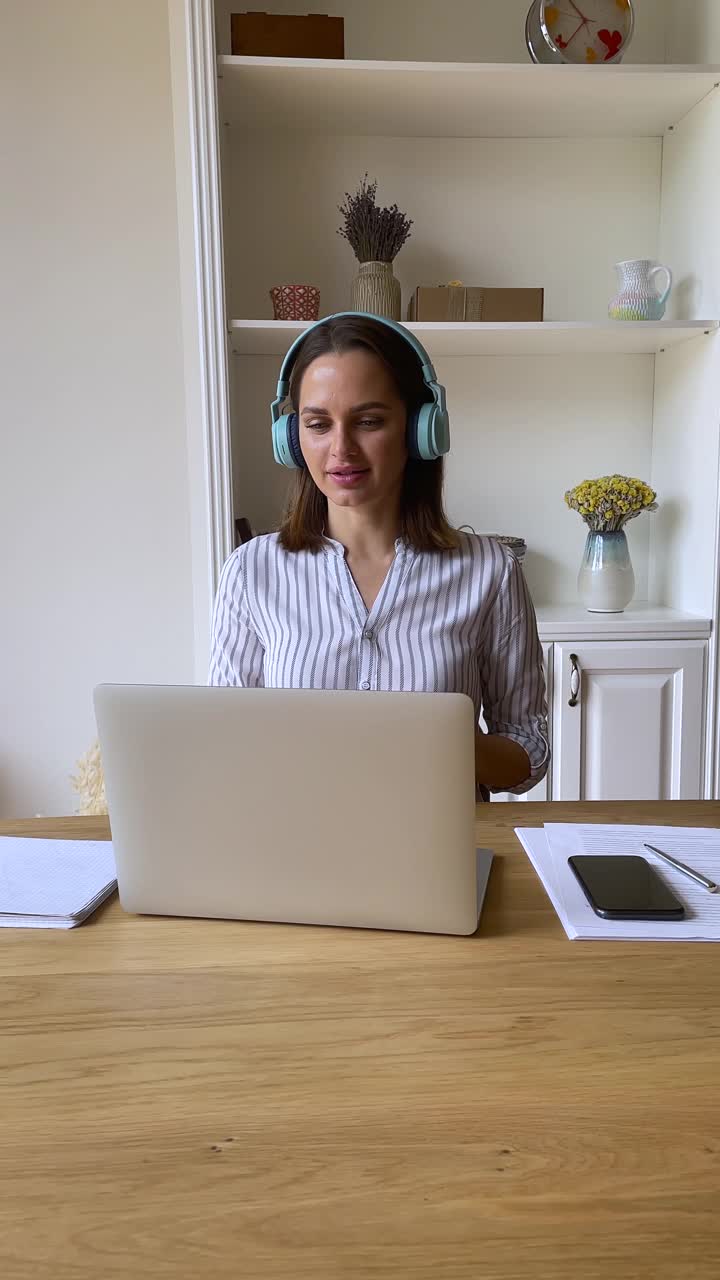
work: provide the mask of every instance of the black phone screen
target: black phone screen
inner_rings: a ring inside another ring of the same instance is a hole
[[[568,859],[569,864],[581,885],[588,900],[596,914],[609,919],[683,919],[684,907],[645,858],[634,855],[578,855]]]

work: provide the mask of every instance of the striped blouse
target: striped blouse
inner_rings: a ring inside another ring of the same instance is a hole
[[[462,533],[458,551],[419,553],[399,539],[389,572],[369,613],[349,570],[342,544],[326,538],[321,552],[285,552],[275,534],[257,537],[239,547],[228,559],[222,571],[215,604],[209,684],[253,687],[462,692],[469,695],[490,732],[509,737],[524,746],[533,772],[514,792],[526,792],[545,775],[549,757],[544,671],[534,611],[522,571],[510,553],[494,539]]]

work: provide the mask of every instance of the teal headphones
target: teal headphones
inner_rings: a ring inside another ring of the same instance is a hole
[[[424,403],[408,415],[407,446],[410,457],[426,461],[435,460],[448,452],[450,445],[449,424],[444,387],[439,384],[430,358],[421,344],[410,331],[390,319],[363,312],[343,312],[326,317],[316,322],[295,340],[285,355],[278,380],[276,396],[271,407],[273,450],[276,462],[292,469],[302,469],[305,465],[299,439],[299,423],[297,414],[293,412],[282,414],[281,408],[288,395],[290,376],[298,348],[313,329],[326,321],[348,316],[363,316],[384,325],[400,334],[416,354],[421,364],[424,383],[432,397],[432,402]]]

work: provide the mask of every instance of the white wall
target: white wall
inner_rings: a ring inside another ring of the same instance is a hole
[[[423,60],[520,62],[529,60],[524,37],[525,21],[531,0],[334,0],[324,0],[318,11],[345,18],[345,56],[350,59],[383,58],[394,60]],[[665,11],[667,0],[635,0],[636,30],[627,61],[659,64],[665,60]],[[215,0],[217,43],[219,53],[230,53],[230,13],[257,7],[280,13],[306,13],[314,10],[307,0],[274,0],[268,5],[239,5],[236,0]],[[681,10],[693,12],[704,4],[715,4],[717,0],[683,0]]]
[[[687,64],[697,63],[716,64],[720,61],[720,5],[717,0],[683,0],[679,3],[668,0],[667,37],[667,60],[674,63]]]
[[[649,481],[661,497],[658,511],[647,518],[651,528],[651,562],[650,589],[653,600],[707,617],[714,616],[717,578],[717,510],[719,449],[718,436],[720,393],[720,337],[707,336],[668,350],[656,358],[652,469]]]
[[[577,576],[588,529],[580,517],[565,506],[564,492],[585,478],[615,472],[646,477],[651,473],[653,356],[576,356],[568,360],[558,356],[547,359],[510,357],[437,359],[434,363],[439,377],[448,389],[453,445],[447,460],[446,491],[448,513],[453,524],[469,523],[479,532],[494,532],[524,537],[529,547],[524,571],[536,605],[577,601]],[[649,536],[649,521],[638,518],[627,530],[636,579],[636,600],[647,600]]]
[[[342,220],[337,207],[346,191],[354,191],[366,170],[378,183],[378,202],[399,205],[414,221],[411,236],[393,264],[403,292],[403,316],[414,287],[457,279],[476,286],[544,287],[546,320],[606,320],[608,303],[617,290],[613,263],[633,257],[653,257],[657,254],[662,148],[660,139],[467,139],[377,138],[263,134],[245,135],[228,127],[225,242],[228,310],[234,318],[272,318],[271,285],[305,280],[321,288],[321,315],[348,306],[356,262],[348,242],[336,233]]]
[[[95,735],[91,688],[104,680],[192,680],[192,610],[178,252],[167,9],[165,0],[27,0],[3,6],[0,83],[3,171],[0,209],[2,394],[0,494],[1,584],[0,816],[71,812],[77,803],[67,778]]]
[[[663,156],[659,258],[673,268],[675,279],[668,309],[668,319],[711,319],[720,315],[720,236],[718,232],[718,210],[720,206],[720,177],[716,161],[708,163],[708,157],[717,158],[720,148],[720,89],[715,89],[679,122],[675,130],[664,139]]]
[[[720,414],[720,337],[712,334],[657,357],[653,449],[653,484],[664,498],[653,523],[653,539],[665,554],[655,554],[651,588],[658,601],[671,601],[681,608],[713,616],[717,585],[717,504]],[[659,257],[674,269],[675,281],[668,315],[681,319],[717,317],[720,313],[720,238],[718,231],[720,184],[717,163],[707,161],[720,151],[720,90],[715,90],[681,121],[664,143]]]

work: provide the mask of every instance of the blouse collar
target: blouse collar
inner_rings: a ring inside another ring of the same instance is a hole
[[[333,539],[323,532],[323,549],[326,553],[335,555],[344,559],[346,554],[346,549],[343,544]],[[401,537],[395,540],[395,550],[396,554],[400,553],[405,547],[405,542]]]

